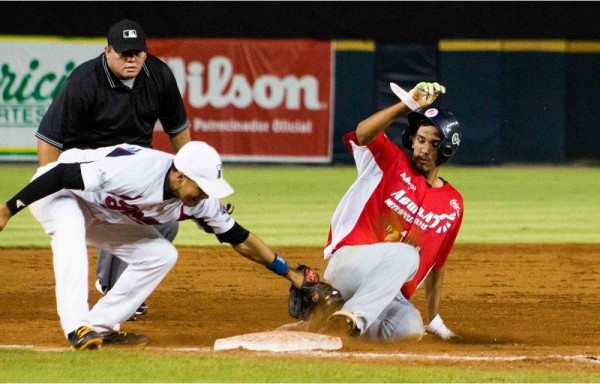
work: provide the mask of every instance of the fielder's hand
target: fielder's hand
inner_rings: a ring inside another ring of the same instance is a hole
[[[307,320],[310,316],[317,308],[321,308],[328,312],[332,313],[339,308],[344,303],[340,292],[327,283],[320,280],[318,273],[305,265],[300,265],[296,270],[302,273],[304,277],[302,285],[299,289],[293,286],[290,288],[289,309],[289,314],[294,318],[303,320]]]
[[[457,337],[457,335],[447,328],[439,314],[429,323],[429,324],[425,326],[425,331],[428,333],[433,334],[438,337],[444,340],[449,340],[449,339]]]
[[[420,82],[408,93],[396,84],[394,83],[389,83],[392,90],[407,107],[414,111],[420,108],[427,107],[435,101],[439,95],[445,93],[446,91],[445,87],[436,82],[431,83],[425,82]]]

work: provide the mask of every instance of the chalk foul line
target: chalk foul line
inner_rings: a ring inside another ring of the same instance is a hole
[[[497,356],[475,355],[439,354],[394,353],[359,352],[317,351],[294,351],[288,352],[246,351],[247,353],[260,356],[312,356],[335,359],[350,358],[368,360],[395,360],[438,361],[472,361],[493,362],[516,361],[567,361],[600,365],[600,356],[584,355],[565,355],[555,354],[538,356],[516,355]],[[150,346],[143,349],[153,351],[189,352],[196,353],[226,353],[229,351],[215,351],[209,347],[153,347]],[[67,347],[42,347],[30,345],[0,345],[0,349],[24,349],[45,352],[59,352],[72,351]]]

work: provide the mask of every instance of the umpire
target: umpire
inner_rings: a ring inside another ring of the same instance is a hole
[[[145,34],[140,24],[125,18],[111,26],[107,35],[107,45],[101,55],[82,64],[73,70],[62,89],[45,114],[35,135],[38,143],[38,157],[40,167],[57,159],[61,152],[72,148],[91,149],[125,143],[151,147],[154,127],[158,119],[169,137],[175,152],[190,141],[189,124],[184,105],[173,74],[167,65],[156,57],[148,53]],[[98,289],[105,293],[112,288],[127,264],[106,251],[98,250]],[[170,223],[156,227],[160,233],[172,242],[178,231],[178,223]],[[135,320],[136,315],[145,315],[149,309],[144,302],[132,316],[131,320]]]

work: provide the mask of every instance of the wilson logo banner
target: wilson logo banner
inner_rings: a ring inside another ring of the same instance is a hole
[[[288,162],[305,162],[324,163],[332,161],[333,90],[334,58],[332,44],[328,42],[309,40],[198,39],[148,39],[149,51],[167,63],[173,71],[186,106],[192,139],[204,141],[215,147],[225,161]],[[158,124],[155,133],[155,148],[173,152],[168,139]]]

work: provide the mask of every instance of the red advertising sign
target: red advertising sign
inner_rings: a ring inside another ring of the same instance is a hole
[[[330,42],[310,40],[199,39],[187,39],[148,39],[149,51],[167,63],[174,73],[185,103],[191,126],[192,140],[204,141],[215,147],[225,161],[314,162],[330,162],[333,113],[333,50]],[[155,132],[155,147],[171,152],[171,147],[164,132]]]

